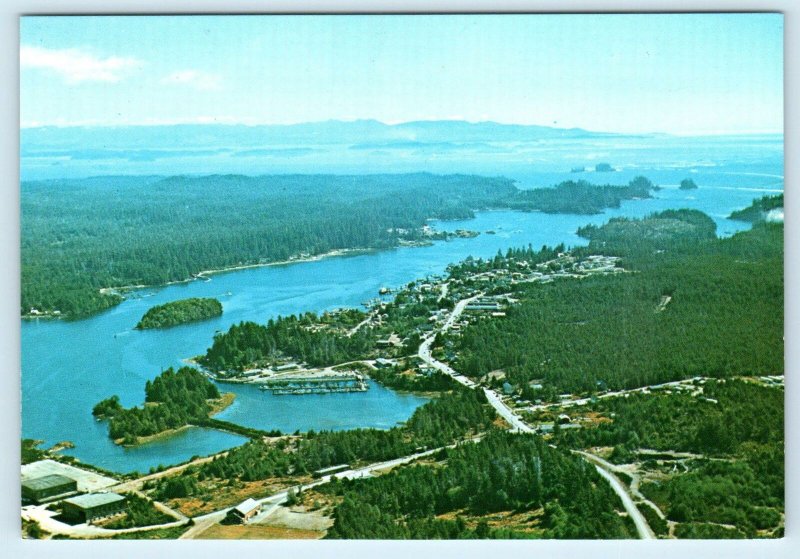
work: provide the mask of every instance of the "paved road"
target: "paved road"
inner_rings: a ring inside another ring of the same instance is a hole
[[[470,388],[474,388],[478,385],[467,377],[457,372],[448,365],[433,358],[431,354],[431,346],[435,338],[435,332],[424,338],[418,350],[418,357],[429,366],[434,368],[448,375],[461,384]],[[441,332],[446,332],[459,318],[469,303],[483,295],[483,292],[472,297],[459,301],[440,329]]]
[[[474,388],[478,385],[467,377],[457,372],[448,365],[437,360],[432,357],[430,349],[433,340],[433,336],[423,341],[418,351],[419,358],[429,366],[434,368],[448,375],[461,384],[469,388]]]
[[[348,470],[327,476],[308,484],[295,486],[258,500],[261,505],[271,505],[258,515],[259,519],[265,518],[288,499],[289,492],[315,487],[329,482],[335,478],[355,479],[374,475],[376,471],[394,467],[436,453],[446,446],[383,462],[372,464],[362,468]],[[113,531],[91,526],[79,526],[71,527],[51,519],[53,513],[34,506],[29,512],[23,511],[23,517],[38,521],[45,530],[54,533],[62,533],[78,536],[97,536],[183,525],[188,520],[181,520],[167,524],[145,528]],[[594,464],[601,476],[608,480],[612,488],[622,500],[624,507],[634,522],[640,537],[644,539],[655,539],[654,534],[621,482],[608,468],[609,464],[594,455],[577,452]],[[431,354],[431,346],[436,334],[431,334],[422,341],[417,354],[423,362],[450,376],[462,385],[473,389],[478,388],[477,384],[448,365],[433,358]],[[535,432],[532,428],[521,420],[496,392],[488,388],[483,389],[489,403],[512,427],[512,431],[527,433]],[[210,527],[224,519],[232,506],[193,518],[195,524],[179,538],[192,540]],[[459,318],[468,304],[482,296],[483,292],[458,302],[440,330],[445,333]],[[138,490],[146,479],[155,479],[187,468],[188,464],[118,485],[115,489]],[[166,512],[179,516],[177,512],[168,509]],[[584,403],[581,399],[570,404]],[[667,383],[660,386],[668,386],[675,383]],[[473,441],[481,440],[478,436]],[[209,457],[200,461],[213,459]]]
[[[644,517],[639,510],[622,483],[612,471],[607,462],[591,454],[579,451],[576,452],[593,464],[600,475],[608,481],[615,492],[620,498],[626,511],[633,521],[641,539],[656,539],[655,535]]]
[[[117,492],[134,491],[140,491],[145,482],[176,474],[192,466],[198,465],[212,461],[217,457],[221,457],[227,455],[229,451],[224,451],[219,453],[196,459],[184,464],[176,466],[151,474],[131,480],[124,481],[107,489]]]
[[[595,398],[600,399],[619,397],[629,394],[640,393],[647,393],[652,390],[667,389],[675,388],[681,385],[689,386],[696,380],[700,380],[705,377],[694,377],[694,378],[668,382],[659,384],[645,386],[632,389],[622,390],[595,395]],[[577,398],[554,403],[539,404],[527,407],[531,411],[536,411],[586,405],[591,402],[591,398]]]
[[[448,365],[433,358],[430,349],[436,334],[432,334],[423,340],[418,351],[418,355],[423,362],[450,376],[459,383],[470,388],[477,388],[477,384],[467,377],[459,373]],[[499,415],[512,425],[512,431],[529,433],[535,431],[526,424],[505,404],[497,393],[490,389],[484,387],[484,392],[489,402]],[[474,296],[460,301],[455,306],[453,311],[442,326],[441,331],[446,332],[459,318],[468,304],[482,296],[482,292]]]
[[[654,533],[621,482],[612,471],[613,466],[600,458],[586,452],[576,452],[593,464],[601,476],[609,482],[612,488],[622,501],[625,509],[634,522],[641,539],[655,539]],[[526,424],[509,408],[495,392],[488,389],[483,389],[489,402],[501,416],[510,423],[515,431],[527,433],[533,432],[532,428]]]
[[[583,452],[577,452],[585,459],[593,463],[599,474],[610,483],[611,487],[620,498],[625,509],[633,521],[641,539],[655,539],[654,533],[621,482],[612,471],[613,466],[596,456]],[[514,431],[526,433],[534,432],[532,428],[526,424],[510,409],[494,391],[485,388],[484,392],[489,402],[499,414],[511,424]]]
[[[95,537],[107,537],[112,535],[147,531],[184,525],[188,520],[181,520],[159,525],[143,527],[113,530],[103,528],[96,526],[84,524],[73,526],[63,523],[53,518],[58,513],[46,509],[44,505],[29,507],[22,508],[22,518],[29,520],[36,521],[43,530],[52,534],[68,535],[74,537],[90,538]]]
[[[310,483],[291,487],[263,498],[255,500],[261,505],[271,505],[259,515],[259,520],[272,513],[277,506],[286,502],[290,491],[306,490],[330,482],[333,478],[344,479],[355,479],[374,475],[377,471],[398,466],[435,453],[445,448],[451,448],[456,445],[445,447],[437,448],[382,462],[371,464],[362,468],[346,470],[329,476],[325,476]],[[179,539],[193,539],[212,526],[224,519],[232,507],[223,509],[200,516],[194,518],[194,526],[181,535]],[[479,437],[471,440],[478,441]]]
[[[535,432],[532,428],[521,420],[509,407],[505,404],[497,393],[490,389],[484,387],[484,392],[490,404],[498,413],[502,417],[509,423],[512,425],[512,431],[518,432],[529,433]]]
[[[443,325],[441,329],[442,332],[446,332],[460,317],[468,304],[484,295],[485,293],[481,292],[471,297],[460,301],[455,305],[453,310],[448,318]]]
[[[607,470],[613,473],[622,472],[626,473],[633,479],[628,486],[629,493],[639,504],[649,506],[662,520],[666,518],[664,514],[658,506],[647,498],[640,492],[639,488],[641,481],[640,475],[636,472],[627,471],[622,467],[611,463],[594,454],[588,453],[584,453],[584,457],[590,456],[594,457],[595,463],[601,465]],[[659,452],[648,449],[639,449],[637,452],[644,454],[649,454]],[[692,455],[689,453],[676,453],[679,454],[688,454],[692,457],[702,458],[702,455]],[[673,451],[666,451],[667,455]]]

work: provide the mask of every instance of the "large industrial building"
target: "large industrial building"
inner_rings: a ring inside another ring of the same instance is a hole
[[[59,497],[63,497],[68,496],[77,492],[77,484],[76,480],[70,478],[59,474],[53,474],[40,477],[29,479],[22,482],[21,495],[24,500],[39,503]]]
[[[70,498],[63,501],[63,514],[65,518],[74,521],[88,523],[96,519],[110,516],[125,511],[125,497],[115,493],[91,493]]]
[[[24,483],[33,479],[55,474],[77,481],[77,490],[80,492],[97,492],[117,484],[120,481],[83,468],[49,459],[45,459],[27,464],[21,466],[21,481]]]

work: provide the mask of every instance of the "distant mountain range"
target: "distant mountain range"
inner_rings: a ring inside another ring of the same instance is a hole
[[[51,152],[79,150],[186,149],[254,148],[280,145],[299,146],[339,144],[353,145],[354,149],[397,148],[441,143],[526,142],[541,140],[613,137],[617,134],[593,132],[577,128],[568,129],[533,125],[515,125],[486,122],[473,123],[453,120],[409,122],[391,125],[374,120],[332,121],[285,125],[261,125],[187,124],[171,125],[46,127],[26,128],[21,130],[22,155],[47,155]]]

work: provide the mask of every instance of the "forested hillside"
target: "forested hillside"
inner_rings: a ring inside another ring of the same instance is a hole
[[[123,179],[110,178],[22,183],[22,312],[59,310],[63,315],[74,316],[99,310],[120,301],[114,293],[99,295],[99,288],[142,284],[151,285],[189,278],[200,271],[244,264],[279,261],[302,254],[315,255],[338,249],[391,247],[401,238],[414,239],[427,218],[468,218],[474,209],[496,206],[517,190],[509,179],[457,175],[445,176],[419,174],[360,176],[292,175],[250,177],[231,175],[224,176]]]
[[[428,241],[421,228],[429,218],[462,219],[472,216],[475,209],[510,208],[551,212],[594,213],[632,197],[647,197],[652,184],[641,176],[626,186],[595,186],[585,182],[561,184],[556,187],[521,191],[509,179],[461,175],[410,174],[406,175],[281,175],[252,177],[233,175],[194,177],[113,177],[21,183],[22,229],[22,314],[55,314],[74,317],[96,312],[120,302],[121,294],[112,288],[140,285],[155,285],[187,279],[204,270],[281,261],[302,255],[317,255],[336,250],[396,247],[401,241]]]
[[[445,452],[446,466],[412,466],[374,479],[337,482],[319,489],[343,497],[335,512],[335,522],[328,534],[328,538],[363,539],[566,538],[574,539],[595,538],[609,539],[633,537],[629,527],[615,509],[619,499],[591,465],[566,451],[552,448],[540,437],[494,432],[476,444],[466,444]],[[484,519],[469,527],[467,519],[512,510],[526,519],[517,526],[491,528]]]
[[[584,180],[576,181],[565,181],[552,188],[540,188],[521,191],[508,202],[509,207],[526,211],[540,211],[548,213],[596,214],[607,208],[618,208],[622,200],[651,197],[650,191],[657,187],[650,180],[639,175],[624,186],[612,185],[596,185]]]
[[[716,224],[710,217],[699,211],[683,209],[684,210],[666,210],[650,216],[646,219],[614,218],[602,226],[589,225],[579,228],[577,232],[580,236],[590,240],[592,250],[601,249],[603,253],[624,256],[642,252],[649,253],[656,249],[669,249],[673,251],[684,246],[692,246],[700,241],[710,241],[716,238]]]
[[[632,273],[518,286],[517,293],[522,302],[501,319],[478,322],[453,339],[459,357],[455,368],[475,378],[495,369],[503,369],[516,389],[525,389],[533,380],[544,385],[544,394],[597,390],[598,386],[626,388],[700,375],[721,377],[746,374],[782,374],[783,366],[783,224],[762,224],[728,239],[710,239],[703,220],[693,213],[683,215],[689,222],[673,244],[646,231],[661,230],[665,223],[673,225],[678,212],[665,212],[642,222],[619,220],[591,233],[592,244],[578,252],[622,255],[622,266]]]

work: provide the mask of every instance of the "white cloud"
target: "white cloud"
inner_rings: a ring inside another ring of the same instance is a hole
[[[217,75],[195,70],[188,69],[175,72],[164,77],[161,81],[163,84],[184,85],[203,91],[217,90],[221,89],[221,81],[219,76]]]
[[[99,58],[79,49],[49,49],[41,47],[22,45],[20,51],[20,63],[22,68],[34,68],[50,70],[60,75],[67,83],[94,82],[118,82],[128,70],[141,66],[142,62],[135,58],[113,56],[105,58]]]

